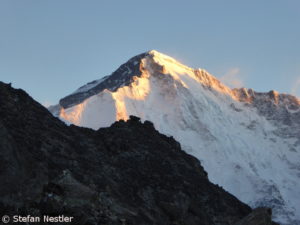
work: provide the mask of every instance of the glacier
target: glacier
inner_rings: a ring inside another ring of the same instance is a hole
[[[62,99],[58,105],[48,108],[51,112],[65,122],[94,129],[110,126],[115,120],[127,120],[131,114],[137,116],[144,120],[150,120],[159,131],[173,137],[181,143],[183,149],[188,153],[198,158],[209,175],[209,179],[214,183],[219,185],[252,207],[265,206],[273,208],[273,219],[285,225],[300,225],[300,102],[297,97],[272,91],[265,93],[258,93],[251,89],[232,89],[224,85],[215,77],[202,69],[193,69],[162,53],[153,50],[132,58],[109,76],[95,81],[88,84]]]

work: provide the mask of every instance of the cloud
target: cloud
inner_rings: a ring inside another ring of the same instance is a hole
[[[293,95],[295,95],[300,96],[296,94],[298,93],[299,95],[300,83],[300,77],[298,77],[295,82],[294,81],[291,89],[291,94]]]
[[[239,88],[244,87],[244,83],[242,79],[239,74],[240,74],[240,69],[236,67],[229,69],[221,78],[220,76],[220,81],[226,85],[232,88]]]

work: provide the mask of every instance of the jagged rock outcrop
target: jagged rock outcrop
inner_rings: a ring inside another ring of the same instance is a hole
[[[292,151],[296,151],[297,148],[300,143],[300,100],[296,97],[292,95],[279,93],[273,90],[266,93],[256,92],[251,89],[241,88],[243,89],[234,89],[233,91],[240,101],[246,103],[245,106],[256,108],[259,114],[263,116],[273,124],[274,124],[277,129],[273,133],[277,136],[282,137],[286,139],[293,138],[297,140],[294,144],[289,146]]]
[[[74,224],[96,224],[115,225],[119,224],[134,225],[153,224],[194,225],[235,224],[252,211],[250,207],[244,204],[220,187],[209,182],[207,175],[197,159],[181,150],[180,144],[170,137],[160,134],[149,120],[143,123],[136,117],[132,117],[126,122],[122,121],[116,122],[109,128],[102,128],[97,131],[85,128],[80,128],[72,125],[68,127],[58,119],[54,117],[43,107],[29,97],[24,91],[14,89],[5,83],[0,83],[0,200],[0,214],[15,215],[17,214],[39,216],[44,214],[57,216],[61,214],[75,216]]]
[[[248,215],[240,221],[234,225],[278,225],[278,224],[274,222],[273,223],[271,218],[272,214],[272,211],[268,208],[259,208],[255,209]]]

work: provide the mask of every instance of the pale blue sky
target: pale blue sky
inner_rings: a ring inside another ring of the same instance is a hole
[[[109,74],[131,57],[148,50],[155,49],[171,56],[192,67],[203,68],[225,81],[253,88],[258,91],[268,91],[272,89],[287,93],[294,93],[300,96],[300,0],[253,0],[249,1],[231,0],[192,1],[160,0],[143,1],[131,0],[123,1],[109,0],[0,0],[0,81],[12,82],[14,87],[25,89],[33,97],[41,103],[56,103],[62,97],[70,93],[83,84]]]

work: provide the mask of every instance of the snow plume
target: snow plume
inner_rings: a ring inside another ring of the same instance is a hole
[[[298,92],[300,88],[300,78],[299,76],[293,84],[291,89],[291,93],[294,95],[299,96],[299,93]]]
[[[232,88],[240,88],[244,86],[244,83],[240,75],[240,69],[238,67],[234,67],[234,68],[229,69],[229,71],[224,74],[220,79],[221,82],[227,85]]]

